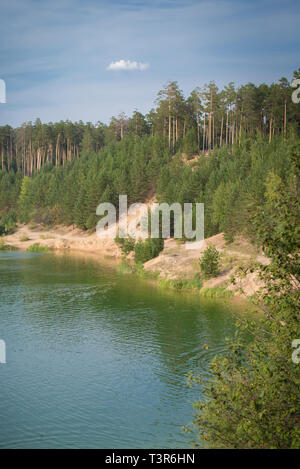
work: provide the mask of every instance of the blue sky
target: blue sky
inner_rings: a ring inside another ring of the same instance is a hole
[[[248,82],[273,82],[284,76],[290,79],[294,70],[300,67],[300,40],[299,35],[300,13],[300,2],[293,0],[209,0],[126,0],[0,0],[0,79],[5,79],[7,90],[7,104],[0,104],[0,124],[20,125],[25,121],[34,121],[38,116],[44,122],[69,119],[74,121],[109,122],[110,117],[123,111],[130,115],[135,108],[145,113],[152,107],[158,91],[169,80],[177,80],[181,88],[187,96],[193,88],[213,80],[221,87],[232,80],[238,85]],[[126,65],[130,64],[130,70],[123,69]]]

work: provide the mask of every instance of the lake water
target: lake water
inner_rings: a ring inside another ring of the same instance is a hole
[[[191,370],[206,370],[210,359],[224,348],[225,338],[234,334],[236,318],[227,305],[201,299],[196,295],[161,290],[150,282],[128,275],[117,273],[112,267],[66,255],[9,252],[0,254],[0,338],[6,342],[6,364],[0,364],[0,448],[190,448],[192,437],[181,432],[181,426],[190,423],[193,415],[192,403],[201,396],[200,390],[186,386],[186,374]]]

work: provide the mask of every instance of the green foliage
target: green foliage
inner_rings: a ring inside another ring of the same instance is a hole
[[[125,256],[126,256],[135,249],[135,239],[131,237],[123,238],[122,238],[118,236],[115,238],[115,242],[121,246],[122,252]]]
[[[39,243],[35,243],[30,246],[29,246],[27,250],[30,252],[47,252],[51,250],[49,247],[40,245]]]
[[[133,273],[133,270],[131,266],[127,262],[123,262],[123,263],[117,266],[117,271],[120,273],[124,273],[128,274],[129,273]]]
[[[211,379],[207,382],[207,376],[190,377],[190,383],[202,383],[202,393],[205,398],[196,402],[194,424],[198,434],[198,445],[213,448],[273,448],[277,449],[292,448],[300,448],[300,366],[292,360],[292,341],[299,338],[299,284],[300,280],[299,263],[299,236],[300,216],[299,193],[299,169],[300,153],[299,148],[291,156],[291,171],[288,184],[284,185],[276,177],[276,191],[271,190],[270,182],[274,177],[269,178],[266,185],[268,196],[267,204],[258,208],[252,219],[254,229],[266,255],[271,259],[270,265],[259,266],[259,274],[265,285],[255,299],[255,303],[265,314],[260,320],[239,322],[239,331],[235,339],[228,341],[227,354],[215,358],[210,367]],[[251,342],[245,340],[245,333],[252,338]]]
[[[13,232],[16,226],[17,218],[16,214],[14,210],[11,210],[7,212],[4,212],[0,218],[0,235],[7,234],[9,234]]]
[[[219,273],[219,267],[220,255],[218,251],[215,247],[216,246],[208,246],[205,250],[200,260],[200,269],[203,276],[206,279],[213,277],[216,277]]]
[[[193,128],[187,131],[186,135],[183,140],[183,152],[189,157],[195,154],[197,154],[198,149],[197,136],[196,130]]]
[[[144,241],[140,240],[136,243],[134,250],[134,257],[135,263],[139,264],[143,264],[149,260],[153,258],[157,257],[162,250],[164,246],[164,240],[161,238],[148,238]]]
[[[19,222],[28,222],[32,220],[47,225],[56,224],[75,225],[84,230],[94,230],[99,219],[95,211],[100,202],[111,202],[118,208],[118,194],[128,194],[128,204],[135,202],[144,202],[150,190],[157,193],[158,202],[177,203],[181,204],[203,202],[205,206],[205,238],[223,231],[226,239],[231,242],[237,234],[254,235],[250,222],[251,217],[257,206],[266,204],[272,185],[277,179],[286,185],[290,171],[290,161],[289,156],[292,146],[298,143],[298,139],[291,134],[288,141],[276,136],[270,145],[267,139],[260,133],[231,148],[224,147],[211,151],[208,158],[200,156],[197,161],[188,166],[179,154],[172,158],[163,137],[146,135],[140,136],[127,135],[118,143],[112,142],[105,146],[100,146],[97,152],[84,150],[81,157],[61,166],[45,166],[31,176],[23,178],[21,173],[0,171],[0,215],[11,210],[17,213]],[[273,179],[268,190],[265,184],[271,174]],[[197,215],[193,210],[193,224]]]
[[[160,274],[160,272],[158,271],[146,271],[144,268],[143,264],[135,264],[134,267],[134,273],[135,273],[140,277],[146,279],[157,279],[157,278]]]
[[[197,291],[201,289],[202,287],[202,282],[198,274],[197,273],[193,279],[188,279],[184,278],[180,279],[170,279],[162,278],[158,279],[158,284],[163,288],[168,288],[173,289],[178,291],[185,290],[190,290]]]
[[[215,287],[211,288],[202,288],[200,291],[200,295],[204,297],[211,298],[218,298],[231,297],[233,296],[233,292],[225,288],[219,287]]]
[[[22,181],[22,183],[19,197],[18,202],[18,217],[21,222],[28,222],[30,219],[30,213],[32,209],[32,205],[33,191],[32,192],[33,181],[32,179],[28,177],[24,177]]]
[[[20,241],[23,242],[29,241],[30,239],[27,235],[23,235],[20,237]]]

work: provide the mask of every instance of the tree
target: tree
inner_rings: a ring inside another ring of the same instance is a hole
[[[220,255],[218,251],[215,247],[216,246],[208,246],[205,250],[200,260],[200,268],[201,272],[203,275],[203,277],[207,279],[212,277],[216,277],[219,273],[219,269]]]
[[[281,184],[276,194],[269,190],[268,206],[260,207],[252,220],[264,251],[271,261],[269,265],[259,266],[258,270],[264,286],[256,298],[255,303],[265,314],[262,319],[255,321],[247,321],[246,326],[241,322],[240,325],[253,339],[250,345],[241,333],[229,342],[227,355],[215,358],[210,368],[212,378],[208,381],[203,377],[190,377],[192,383],[202,383],[205,400],[201,400],[195,403],[196,414],[193,422],[198,434],[198,446],[207,445],[211,448],[273,448],[277,449],[292,448],[300,448],[300,396],[299,392],[300,374],[300,366],[292,360],[292,341],[299,336],[299,284],[300,280],[299,257],[299,233],[300,219],[299,188],[300,172],[299,159],[300,153],[299,149],[292,156],[293,169],[288,186]]]

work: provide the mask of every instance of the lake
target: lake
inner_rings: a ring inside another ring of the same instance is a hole
[[[201,396],[201,390],[186,386],[186,374],[192,370],[207,370],[208,363],[215,354],[224,350],[225,338],[234,335],[236,317],[226,302],[202,299],[198,295],[162,290],[151,282],[129,275],[118,273],[112,266],[68,255],[43,254],[18,252],[2,252],[0,256],[0,338],[6,342],[6,364],[0,364],[0,448],[190,448],[192,436],[182,433],[181,426],[191,422],[193,414],[192,403]]]

